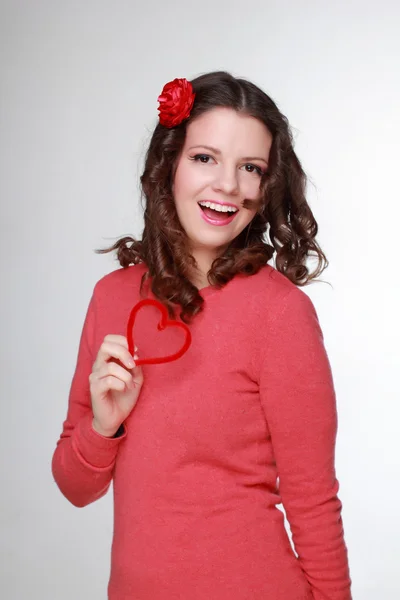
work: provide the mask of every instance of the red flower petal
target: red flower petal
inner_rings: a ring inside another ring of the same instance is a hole
[[[175,78],[174,80],[165,84],[161,94],[159,95],[158,100],[160,105],[158,109],[159,113],[159,120],[162,125],[168,127],[172,127],[179,124],[185,119],[189,117],[194,101],[195,97],[191,83],[184,78]]]

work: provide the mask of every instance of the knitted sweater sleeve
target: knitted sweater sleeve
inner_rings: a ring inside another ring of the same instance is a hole
[[[92,428],[93,413],[91,406],[89,379],[93,364],[96,358],[93,345],[94,341],[94,329],[96,325],[96,283],[86,314],[81,334],[75,370],[70,387],[67,414],[60,437],[57,442],[52,461],[52,474],[59,488],[65,497],[75,506],[82,507],[91,503],[105,495],[110,486],[119,445],[126,436],[126,430],[118,437],[110,438],[102,436]]]
[[[335,471],[335,448],[337,429],[337,414],[335,393],[331,369],[316,311],[310,298],[298,287],[288,293],[273,317],[264,335],[260,376],[260,394],[269,429],[279,480],[279,490],[290,528],[294,545],[300,564],[311,587],[315,600],[351,600],[351,582],[341,513],[342,505],[338,495],[339,485]]]

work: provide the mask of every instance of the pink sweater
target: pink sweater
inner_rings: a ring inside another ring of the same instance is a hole
[[[52,461],[52,473],[62,493],[74,506],[83,507],[104,496],[113,480],[114,508],[114,529],[108,597],[112,600],[351,600],[351,584],[334,461],[337,429],[337,409],[332,374],[316,312],[310,298],[269,264],[252,277],[237,276],[220,290],[209,287],[200,290],[206,305],[190,326],[193,344],[182,358],[169,364],[143,366],[145,381],[137,404],[125,423],[122,437],[107,439],[93,430],[88,376],[106,333],[125,335],[131,307],[140,300],[139,287],[144,264],[113,271],[96,283],[83,326],[76,366],[70,390],[68,412]],[[180,328],[157,332],[159,312],[156,307],[145,307],[135,323],[135,341],[141,357],[162,354],[178,349],[184,334]],[[285,508],[296,552],[292,549],[284,524],[281,502]]]

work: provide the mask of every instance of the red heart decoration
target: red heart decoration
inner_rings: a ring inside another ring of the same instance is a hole
[[[133,328],[138,311],[143,307],[147,305],[151,305],[157,307],[161,312],[161,318],[157,326],[158,331],[166,329],[168,327],[177,327],[181,328],[185,331],[186,337],[184,344],[179,351],[171,355],[153,358],[140,358],[134,361],[136,365],[151,364],[159,364],[173,361],[181,357],[187,350],[191,343],[191,334],[189,329],[186,324],[177,321],[169,320],[167,309],[162,303],[157,300],[151,299],[144,299],[136,304],[133,308],[130,314],[127,327],[127,337],[129,350],[132,356],[134,355],[134,349]]]

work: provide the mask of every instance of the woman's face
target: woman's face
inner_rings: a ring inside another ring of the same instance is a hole
[[[188,125],[184,146],[178,161],[172,189],[179,220],[189,239],[193,255],[201,254],[211,261],[235,239],[251,221],[256,213],[256,208],[245,208],[242,203],[246,200],[257,200],[260,196],[260,185],[262,173],[266,170],[272,141],[272,135],[262,122],[252,117],[242,115],[229,108],[218,107],[203,114]],[[198,202],[210,202],[215,204],[203,211]],[[228,206],[236,212],[227,212]],[[219,206],[224,212],[215,211]]]

